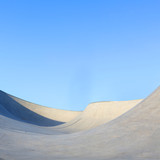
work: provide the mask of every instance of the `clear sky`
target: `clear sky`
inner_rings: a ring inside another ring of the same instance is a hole
[[[128,100],[144,98],[160,84],[160,0],[0,0],[0,89],[23,99],[43,105],[56,108],[72,110],[82,110],[86,107],[88,103],[98,101]]]

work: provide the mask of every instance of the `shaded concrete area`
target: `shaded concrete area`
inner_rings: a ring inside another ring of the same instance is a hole
[[[37,125],[42,126],[53,126],[62,124],[68,120],[69,120],[78,115],[79,113],[80,112],[71,111],[67,111],[55,109],[50,108],[41,106],[36,104],[31,103],[20,99],[10,95],[4,92],[0,91],[0,104],[10,113],[5,115],[7,116],[14,119]],[[54,113],[56,115],[55,117],[51,117],[50,115]],[[59,120],[56,116],[59,116]],[[12,117],[11,115],[12,113]]]
[[[23,160],[29,159],[34,160],[44,159],[49,160],[57,159],[70,160],[116,160],[156,160],[160,159],[160,86],[150,95],[145,100],[140,100],[113,102],[101,102],[89,104],[89,105],[83,112],[75,113],[78,114],[74,117],[72,111],[68,111],[72,116],[70,120],[62,124],[53,123],[52,126],[50,121],[56,122],[58,118],[55,119],[48,117],[42,113],[44,108],[40,111],[35,112],[37,106],[28,107],[17,101],[9,95],[3,92],[0,93],[0,158],[4,159]],[[63,115],[65,118],[65,114],[60,114],[60,112],[64,113],[66,111],[60,110],[56,112],[60,115],[59,122],[63,122]]]

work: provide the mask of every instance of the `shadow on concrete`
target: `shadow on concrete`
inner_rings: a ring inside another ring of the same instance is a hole
[[[65,123],[63,122],[62,122],[54,120],[48,118],[38,114],[34,112],[17,102],[7,94],[5,92],[1,91],[0,92],[0,114],[9,118],[16,119],[14,120],[22,121],[28,123],[35,124],[33,125],[46,126],[54,126],[59,125]]]

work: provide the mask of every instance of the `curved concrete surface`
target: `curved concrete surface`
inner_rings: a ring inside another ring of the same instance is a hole
[[[16,117],[27,122],[43,126],[52,126],[64,123],[65,122],[67,122],[71,120],[81,113],[82,112],[74,111],[69,111],[57,109],[46,107],[29,102],[16,97],[8,94],[2,91],[0,91],[0,104],[4,106],[6,110],[12,114]]]
[[[91,129],[108,122],[112,120],[126,112],[135,106],[142,101],[140,98],[140,100],[122,101],[115,101],[97,102],[89,104],[85,110],[75,118],[67,123],[65,123],[62,125],[56,127],[54,127],[60,131],[66,132],[70,133],[79,131]]]
[[[69,122],[62,124],[58,124],[54,122],[56,120],[44,116],[40,118],[38,112],[34,115],[37,116],[35,123],[33,123],[34,119],[33,117],[32,120],[26,119],[25,113],[29,114],[28,111],[19,109],[24,105],[19,106],[17,100],[16,103],[12,103],[4,102],[8,99],[2,93],[0,96],[0,160],[6,160],[10,159],[15,160],[40,160],[44,159],[49,160],[91,160],[134,160],[156,160],[160,159],[160,87],[144,100],[116,102],[103,102],[93,103],[88,106],[85,111],[81,113],[75,118]],[[50,125],[50,120],[52,120],[56,126]],[[16,113],[13,111],[18,107]],[[39,125],[40,122],[46,125]],[[19,116],[20,113],[24,116]],[[39,123],[37,122],[39,117]],[[82,127],[79,130],[78,127]]]

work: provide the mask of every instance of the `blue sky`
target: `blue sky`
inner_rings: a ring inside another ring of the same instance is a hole
[[[56,108],[71,110],[84,110],[88,103],[97,101],[128,100],[144,98],[160,84],[160,0],[134,0],[130,1],[126,0],[54,0],[2,0],[0,3],[0,89],[23,99],[43,105]]]

